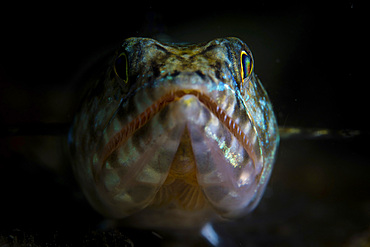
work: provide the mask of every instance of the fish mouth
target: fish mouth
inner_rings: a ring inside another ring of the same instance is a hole
[[[111,127],[115,132],[107,136],[92,171],[100,196],[111,206],[111,211],[107,214],[116,217],[125,217],[141,210],[149,206],[163,205],[175,201],[176,205],[184,206],[184,210],[196,212],[210,206],[220,216],[230,218],[249,212],[253,207],[262,172],[264,168],[257,134],[249,117],[241,119],[234,118],[212,98],[201,90],[180,88],[166,91],[156,100],[150,102],[146,108],[124,125],[117,124],[118,128],[114,129],[114,120]],[[233,111],[234,116],[238,116],[240,112],[230,105],[229,112]],[[166,117],[165,125],[160,126],[159,121]],[[153,131],[149,135],[147,131],[153,127]],[[235,103],[235,98],[229,100]],[[121,111],[120,116],[126,116]],[[167,196],[169,190],[171,195]],[[136,142],[139,138],[140,143]]]
[[[248,154],[253,160],[257,159],[256,155],[254,151],[253,144],[249,139],[248,134],[244,132],[237,122],[231,117],[210,97],[206,94],[198,90],[192,89],[180,89],[168,92],[148,107],[140,114],[130,122],[123,127],[120,131],[113,135],[105,146],[101,154],[101,166],[105,163],[108,157],[139,129],[149,121],[166,106],[171,103],[177,101],[186,96],[194,96],[218,119],[239,142],[244,148]]]

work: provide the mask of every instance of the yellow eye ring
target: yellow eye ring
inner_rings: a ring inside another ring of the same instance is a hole
[[[123,51],[122,53],[118,55],[115,61],[114,66],[114,71],[116,75],[120,78],[126,83],[128,82],[128,61],[127,56]]]
[[[243,81],[252,73],[253,67],[253,61],[251,55],[247,53],[247,52],[243,50],[241,53],[240,58],[241,73],[241,77]]]

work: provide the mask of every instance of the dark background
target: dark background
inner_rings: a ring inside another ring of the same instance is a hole
[[[0,45],[0,124],[70,122],[81,93],[81,86],[74,78],[86,67],[107,50],[117,46],[126,38],[132,36],[165,37],[178,42],[204,42],[218,37],[237,36],[249,44],[255,59],[255,70],[270,95],[280,126],[362,130],[360,136],[351,138],[331,138],[323,140],[282,140],[275,168],[266,193],[259,207],[242,221],[215,225],[225,242],[239,246],[358,246],[362,242],[370,242],[369,158],[365,153],[367,146],[368,80],[361,76],[366,70],[365,39],[367,34],[363,18],[358,12],[362,7],[350,1],[333,4],[307,2],[269,4],[263,1],[246,2],[230,6],[212,4],[201,7],[184,3],[162,6],[151,4],[111,4],[76,6],[53,3],[48,6],[44,4],[9,5],[1,8]],[[65,145],[65,136],[28,137],[18,136],[0,138],[0,242],[31,244],[35,246],[99,246],[107,242],[110,246],[122,245],[130,241],[140,246],[145,238],[155,245],[162,241],[150,232],[125,229],[118,231],[97,231],[103,219],[88,206],[70,174],[68,155]]]

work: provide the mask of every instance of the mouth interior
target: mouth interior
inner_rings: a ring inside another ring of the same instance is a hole
[[[172,102],[176,101],[187,95],[197,97],[199,101],[207,107],[227,128],[237,139],[243,146],[253,160],[255,157],[252,152],[253,148],[252,143],[248,141],[247,135],[243,132],[239,126],[231,117],[227,115],[225,111],[218,106],[216,102],[212,100],[209,96],[197,90],[193,90],[178,90],[169,92],[156,101],[149,107],[129,123],[113,136],[105,146],[101,154],[101,164],[104,164],[109,156],[140,128],[146,124],[151,118],[166,106]]]

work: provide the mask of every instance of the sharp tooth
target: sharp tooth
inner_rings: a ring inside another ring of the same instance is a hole
[[[142,121],[144,125],[147,119],[147,111],[144,111],[141,118],[142,118]]]
[[[151,108],[151,110],[150,108],[151,112],[155,113],[156,111],[156,104],[154,103]]]

